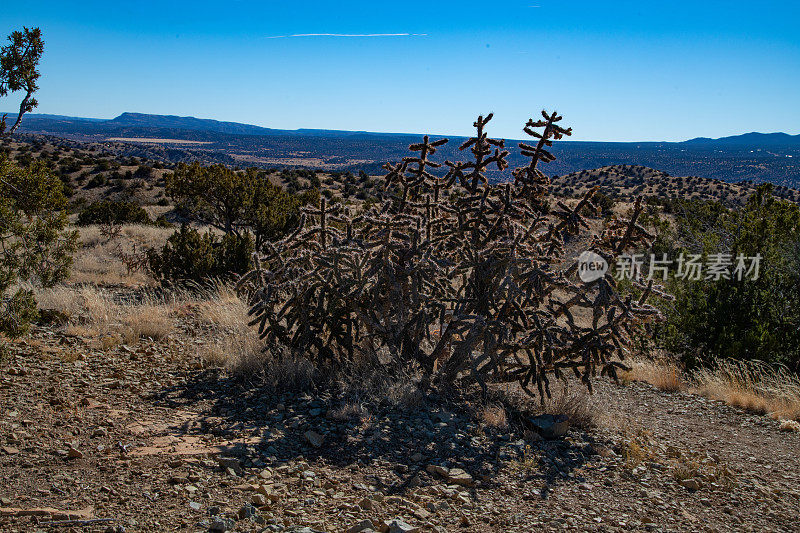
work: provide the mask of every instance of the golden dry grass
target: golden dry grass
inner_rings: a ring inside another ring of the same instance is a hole
[[[711,367],[694,372],[693,376],[694,388],[697,392],[712,399],[719,400],[748,411],[760,414],[768,414],[777,420],[800,420],[800,378],[784,367],[774,367],[758,362],[725,360],[718,362]]]
[[[666,358],[660,359],[638,359],[624,361],[631,367],[630,371],[620,372],[620,377],[624,382],[635,381],[641,381],[649,383],[653,385],[660,390],[667,392],[674,392],[686,390],[687,386],[683,372],[676,362]]]
[[[248,326],[248,303],[238,296],[233,288],[226,284],[218,283],[199,297],[194,306],[199,322],[208,328],[208,341],[201,349],[201,356],[207,364],[222,367],[241,374],[253,374],[263,369],[266,355],[263,349],[263,344],[254,328]]]
[[[158,297],[147,294],[136,302],[122,303],[115,301],[111,293],[93,285],[69,286],[61,286],[36,291],[40,308],[58,311],[69,317],[68,333],[93,338],[101,349],[107,349],[122,343],[133,344],[144,338],[162,340],[169,336],[175,328],[172,312],[175,302],[173,298]]]
[[[136,287],[153,284],[152,278],[144,271],[129,272],[118,256],[120,249],[126,253],[132,253],[134,249],[138,252],[142,252],[148,248],[160,248],[174,230],[168,228],[140,225],[125,225],[121,227],[119,236],[111,238],[104,234],[99,226],[79,227],[81,246],[75,255],[70,282],[76,284],[86,284]]]

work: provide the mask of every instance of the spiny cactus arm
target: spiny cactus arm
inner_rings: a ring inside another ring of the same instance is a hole
[[[551,115],[543,110],[542,115],[545,120],[533,121],[531,118],[522,130],[527,134],[539,139],[538,144],[534,147],[521,142],[520,145],[523,155],[531,158],[528,168],[532,170],[535,169],[539,161],[546,162],[550,162],[556,158],[543,147],[553,145],[549,138],[560,139],[565,135],[569,136],[572,132],[571,128],[565,129],[555,124],[563,118],[554,111]],[[544,127],[544,131],[540,134],[532,129],[541,127]]]
[[[629,245],[636,229],[636,222],[643,209],[641,202],[641,197],[638,197],[635,202],[633,212],[629,221],[624,235],[618,244],[615,251],[618,254],[622,253]]]

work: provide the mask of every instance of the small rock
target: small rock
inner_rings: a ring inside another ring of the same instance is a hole
[[[238,515],[239,519],[242,520],[254,517],[258,514],[257,510],[252,504],[246,504],[239,510]]]
[[[426,467],[426,472],[433,474],[437,474],[444,477],[447,477],[449,473],[449,469],[443,466],[431,464]]]
[[[217,462],[223,470],[231,470],[238,475],[241,474],[242,470],[241,465],[238,459],[233,457],[220,457],[222,456],[216,458]]]
[[[69,447],[67,451],[67,457],[73,459],[79,459],[84,457],[83,453],[77,449],[72,447]]]
[[[398,518],[390,521],[384,521],[380,529],[381,533],[418,533],[420,529],[409,524]]]
[[[310,430],[305,432],[304,436],[309,443],[316,448],[320,448],[324,442],[324,436],[312,430]]]
[[[363,509],[366,510],[372,510],[375,506],[375,502],[368,498],[365,498],[360,501],[358,505]]]
[[[472,476],[462,469],[458,468],[449,469],[449,473],[446,475],[448,482],[462,486],[469,487],[473,486],[475,482]]]
[[[262,485],[257,488],[257,492],[262,495],[269,500],[273,502],[278,502],[281,498],[280,494],[279,494],[272,489],[266,487]]]
[[[413,510],[412,508],[412,513],[416,518],[424,521],[428,520],[431,516],[431,512],[428,511],[422,508],[414,508]]]
[[[228,518],[222,518],[218,517],[211,521],[209,528],[210,531],[215,532],[225,532],[230,530],[235,527],[235,523],[232,519]]]
[[[365,519],[348,529],[346,533],[363,533],[375,530],[374,529],[374,525],[369,519]]]
[[[691,491],[695,491],[701,489],[701,484],[697,479],[693,478],[685,479],[679,483],[686,488]]]

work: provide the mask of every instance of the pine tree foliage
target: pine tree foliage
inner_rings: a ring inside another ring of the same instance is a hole
[[[31,111],[39,105],[33,95],[38,89],[38,80],[40,76],[38,66],[44,47],[39,28],[30,29],[26,27],[21,31],[14,31],[8,38],[8,45],[0,48],[0,97],[22,90],[25,94],[19,106],[16,120],[7,132],[12,135],[19,126],[24,114]],[[0,136],[6,131],[6,114],[0,118]]]
[[[611,272],[588,284],[577,278],[577,263],[564,258],[564,241],[590,228],[582,213],[594,209],[591,190],[573,208],[560,201],[552,212],[547,211],[549,179],[537,166],[555,160],[549,149],[554,141],[572,133],[558,124],[563,117],[542,111],[542,119],[528,122],[523,131],[538,141],[533,145],[520,142],[519,149],[531,162],[514,171],[514,183],[491,184],[485,175],[489,168],[507,169],[505,141],[489,138],[485,130],[493,115],[477,117],[475,136],[459,147],[472,156],[466,161],[439,163],[433,157],[447,139],[432,140],[427,136],[409,148],[412,154],[398,163],[385,164],[387,184],[399,191],[398,196],[355,217],[343,205],[329,206],[322,197],[317,208],[304,208],[298,228],[284,239],[266,245],[266,252],[257,257],[256,268],[242,278],[239,287],[250,291],[252,323],[267,340],[313,358],[319,366],[334,368],[364,360],[377,364],[418,367],[428,383],[479,385],[485,390],[489,382],[517,382],[531,395],[549,396],[549,378],[571,370],[591,389],[590,378],[600,372],[615,377],[635,326],[662,318],[657,309],[645,302],[655,289],[648,285],[638,299],[620,293]],[[651,237],[636,220],[642,208],[637,204],[629,221],[613,220],[591,242],[591,249],[612,264],[622,252],[646,244]],[[591,316],[591,325],[581,326],[575,316]],[[464,194],[449,194],[459,187]]]

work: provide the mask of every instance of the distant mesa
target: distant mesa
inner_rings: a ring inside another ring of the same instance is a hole
[[[269,128],[242,123],[222,121],[210,119],[201,119],[189,116],[185,117],[170,115],[159,115],[129,112],[125,112],[117,117],[106,122],[108,126],[152,128],[199,131],[233,135],[246,135],[269,136],[282,135],[325,136],[335,137],[367,134],[367,132],[361,131],[329,130],[321,129],[303,129],[289,130]]]
[[[800,147],[800,135],[790,135],[782,132],[766,133],[751,132],[739,135],[723,137],[714,139],[706,137],[699,137],[685,141],[681,144],[700,145],[709,145],[733,147],[756,147],[760,148],[785,147]]]

